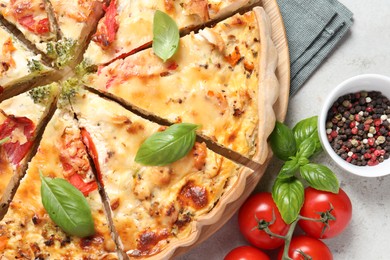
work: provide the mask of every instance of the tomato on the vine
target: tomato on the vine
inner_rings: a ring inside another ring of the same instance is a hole
[[[305,236],[297,236],[292,238],[290,246],[288,252],[289,257],[295,260],[303,260],[307,259],[316,260],[333,260],[333,256],[326,244],[319,240],[311,237]],[[282,248],[278,254],[278,260],[282,259],[284,249]]]
[[[225,256],[224,260],[270,260],[269,256],[260,250],[251,246],[241,246],[232,250]]]
[[[338,194],[316,190],[312,188],[306,188],[305,193],[305,199],[304,204],[301,210],[300,215],[304,217],[316,219],[321,219],[321,217],[327,219],[327,223],[318,222],[307,220],[300,220],[299,224],[303,231],[308,235],[317,238],[332,238],[343,232],[350,222],[352,215],[352,205],[350,200],[346,193],[340,188]]]
[[[255,194],[248,198],[239,211],[238,217],[239,227],[241,232],[248,242],[257,247],[264,249],[274,249],[279,247],[284,243],[283,239],[270,236],[264,230],[260,230],[258,226],[268,226],[269,230],[278,235],[285,236],[290,226],[284,222],[275,203],[274,202],[270,193],[261,193]]]

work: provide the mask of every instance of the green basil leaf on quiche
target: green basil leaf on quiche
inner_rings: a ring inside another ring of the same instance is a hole
[[[186,123],[181,123],[179,124],[175,124],[171,126],[164,131],[155,133],[142,143],[136,155],[135,160],[138,163],[150,166],[163,166],[174,162],[186,156],[193,147],[196,139],[196,130],[199,126],[194,124]]]
[[[164,61],[164,62],[170,58],[175,54],[178,49],[180,36],[178,27],[176,23],[170,16],[165,13],[161,11],[157,10],[155,13],[153,23],[153,41],[152,46],[154,53]]]
[[[85,237],[93,235],[95,232],[94,223],[90,207],[82,193],[70,183],[64,179],[57,178],[53,179],[41,175],[41,191],[42,203],[47,212],[52,220],[56,224],[67,234],[79,237]]]

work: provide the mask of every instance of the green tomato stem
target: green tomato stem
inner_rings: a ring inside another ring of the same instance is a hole
[[[300,216],[298,216],[298,218],[293,222],[291,224],[287,233],[284,237],[285,242],[282,259],[285,260],[292,260],[288,255],[288,253],[292,237],[295,230],[295,228],[297,224],[300,219]]]
[[[299,215],[298,217],[300,220],[304,220],[316,222],[324,222],[324,221],[321,217],[320,219],[310,218]]]

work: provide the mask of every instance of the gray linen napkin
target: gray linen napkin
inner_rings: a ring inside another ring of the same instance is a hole
[[[353,23],[352,18],[353,14],[343,5],[336,0],[277,0],[283,17],[286,29],[289,46],[291,69],[291,80],[290,95],[295,94],[298,90],[309,77],[329,54],[339,41],[346,33]]]

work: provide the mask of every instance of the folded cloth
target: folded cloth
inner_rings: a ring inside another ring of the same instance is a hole
[[[277,0],[283,17],[286,29],[289,46],[291,69],[291,76],[290,95],[295,94],[298,90],[329,54],[336,45],[349,29],[353,23],[352,16],[352,12],[336,0]]]

